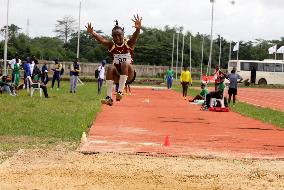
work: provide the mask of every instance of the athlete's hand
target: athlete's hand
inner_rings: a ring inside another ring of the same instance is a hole
[[[88,33],[92,34],[93,32],[93,28],[91,24],[92,23],[87,23],[87,26],[85,26],[87,30]]]
[[[134,19],[131,20],[134,22],[134,26],[132,27],[135,27],[137,29],[141,29],[141,25],[142,17],[139,17],[138,13],[136,16],[134,14]]]

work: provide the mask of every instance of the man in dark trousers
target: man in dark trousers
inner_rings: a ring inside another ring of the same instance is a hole
[[[106,60],[102,60],[101,64],[98,69],[99,73],[98,80],[98,94],[101,94],[101,90],[102,86],[105,76],[105,68]]]
[[[57,91],[58,89],[59,91],[60,86],[61,72],[62,66],[63,65],[59,63],[58,59],[55,59],[54,62],[55,63],[53,69],[52,69],[54,72],[52,80],[52,89],[53,89],[55,81],[56,79],[58,83]]]
[[[254,66],[252,66],[251,71],[251,79],[250,80],[251,84],[253,84],[254,85],[256,81],[256,70]]]

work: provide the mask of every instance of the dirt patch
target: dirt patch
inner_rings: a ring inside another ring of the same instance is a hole
[[[114,154],[110,153],[106,154],[100,154],[84,155],[77,152],[62,149],[57,151],[47,150],[21,150],[12,157],[0,165],[0,187],[6,189],[195,189],[237,189],[251,189],[255,190],[262,189],[284,189],[284,160],[244,160],[213,158],[179,157],[155,157],[139,155]]]

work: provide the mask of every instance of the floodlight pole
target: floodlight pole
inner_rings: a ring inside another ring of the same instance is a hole
[[[79,21],[78,30],[78,34],[77,49],[77,58],[79,58],[79,54],[80,40],[80,26],[81,12],[81,2],[80,0],[79,9]]]
[[[213,43],[213,33],[214,17],[214,6],[215,0],[210,0],[210,3],[212,3],[212,7],[211,22],[211,26],[210,41],[210,49],[209,60],[208,67],[209,65],[208,71],[209,69],[209,76],[211,72],[212,59],[212,55]]]
[[[229,52],[229,62],[231,59],[231,53],[232,45],[232,41],[230,41],[229,49],[230,47]]]
[[[200,70],[201,68],[200,72],[201,74],[200,75],[200,79],[202,82],[202,69],[203,65],[204,53],[204,37],[203,35],[202,44],[202,52],[201,59],[201,63]]]
[[[7,0],[7,19],[6,24],[5,37],[4,52],[4,75],[5,75],[9,74],[7,72],[7,54],[8,38],[8,26],[9,22],[8,24],[9,9],[9,0]]]
[[[179,37],[179,33],[177,33],[177,43],[176,41],[177,45],[176,50],[177,51],[176,62],[176,82],[177,80],[177,76],[178,62],[178,45]]]
[[[222,38],[220,35],[220,39],[218,40],[220,40],[219,49],[219,68],[221,68],[221,63],[222,49]]]
[[[189,65],[190,69],[190,73],[192,73],[192,38],[190,34],[190,67]]]
[[[173,33],[173,42],[172,53],[172,57],[171,68],[173,69],[174,56],[174,52],[175,40],[175,33]]]
[[[229,47],[230,45],[229,49],[230,47],[229,52],[229,62],[231,60],[231,56],[232,52],[231,53],[232,49],[232,42],[230,39],[230,42]],[[231,5],[235,5],[235,0],[231,0],[233,1],[230,1]],[[230,16],[230,18],[231,18],[231,17]]]
[[[184,40],[185,36],[183,34],[182,47],[182,54],[181,67],[181,73],[182,71],[183,64],[184,52]]]

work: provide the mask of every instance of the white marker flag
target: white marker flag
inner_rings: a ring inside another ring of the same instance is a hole
[[[284,52],[284,46],[281,46],[277,51],[277,53],[283,54]]]
[[[233,48],[233,51],[239,51],[239,42],[237,42]]]
[[[277,45],[275,45],[271,47],[268,49],[269,54],[274,54],[277,50]]]

